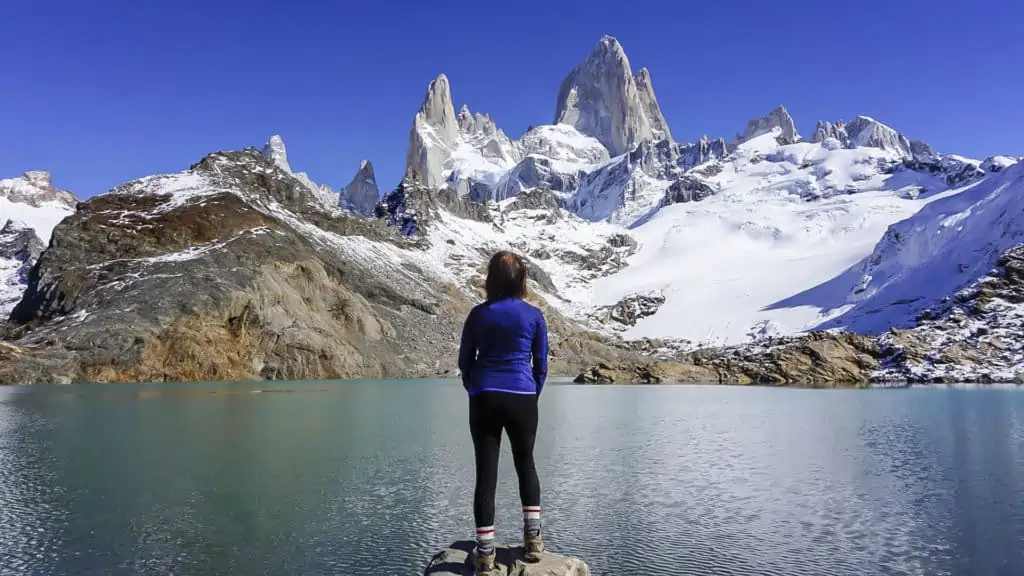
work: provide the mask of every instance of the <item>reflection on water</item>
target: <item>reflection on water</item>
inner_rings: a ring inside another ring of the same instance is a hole
[[[587,387],[558,385],[545,391],[537,450],[549,547],[585,558],[596,575],[669,574],[1024,574],[1024,393],[1014,390],[919,389],[867,391],[697,387]],[[0,389],[0,574],[419,574],[432,552],[471,533],[472,455],[463,389],[455,382],[315,383]],[[521,523],[510,455],[504,446],[499,487],[498,537],[515,541]]]

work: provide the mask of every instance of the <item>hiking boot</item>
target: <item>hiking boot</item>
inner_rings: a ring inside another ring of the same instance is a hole
[[[542,537],[540,533],[532,534],[526,533],[524,536],[524,559],[526,562],[535,563],[540,561],[542,553],[544,552],[544,545]]]
[[[499,576],[500,574],[496,567],[496,555],[494,551],[488,554],[481,554],[479,549],[474,549],[472,556],[475,573],[478,576]]]

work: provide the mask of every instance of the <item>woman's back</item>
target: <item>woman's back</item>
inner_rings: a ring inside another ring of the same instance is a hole
[[[463,371],[464,383],[471,394],[487,390],[521,393],[538,394],[543,385],[547,370],[547,330],[543,315],[538,309],[518,298],[507,298],[484,302],[473,309],[469,315],[464,328],[459,367]]]

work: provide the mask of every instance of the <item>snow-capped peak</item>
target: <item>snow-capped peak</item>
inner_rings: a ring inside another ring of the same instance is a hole
[[[274,163],[287,172],[291,172],[291,168],[288,162],[286,147],[281,136],[276,134],[271,136],[264,146],[262,152],[263,156]]]
[[[565,123],[573,126],[583,134],[596,138],[607,148],[612,156],[623,154],[642,141],[651,138],[651,122],[645,111],[645,107],[631,70],[629,61],[621,45],[614,37],[604,35],[585,60],[566,77],[559,91],[554,123]],[[656,103],[651,89],[649,93],[652,104]]]
[[[891,152],[905,158],[913,158],[910,141],[902,134],[888,126],[870,117],[861,115],[845,126],[849,140],[849,144],[853,146],[864,146],[878,148]]]
[[[775,128],[780,129],[781,143],[790,144],[800,141],[801,137],[797,130],[793,119],[784,106],[780,105],[771,111],[768,115],[758,118],[749,121],[742,135],[737,138],[737,143],[742,143],[770,132]]]
[[[410,134],[406,165],[406,172],[414,177],[418,182],[433,188],[445,186],[445,176],[452,166],[451,157],[459,138],[459,124],[454,111],[448,78],[443,73],[429,83],[423,102],[413,121]]]

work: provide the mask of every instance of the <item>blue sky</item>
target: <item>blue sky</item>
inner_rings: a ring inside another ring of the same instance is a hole
[[[153,1],[5,0],[0,11],[0,35],[5,42],[0,78],[0,177],[19,175],[27,169],[50,169],[55,183],[85,198],[143,174],[180,171],[210,151],[262,144],[273,132],[283,134],[293,168],[337,189],[350,181],[363,157],[374,161],[381,189],[391,189],[401,177],[410,124],[430,80],[442,71],[451,79],[454,103],[489,113],[510,136],[518,137],[528,126],[552,122],[559,83],[605,33],[620,39],[635,70],[648,66],[664,114],[677,141],[693,140],[702,135],[733,137],[748,120],[784,103],[806,135],[818,119],[848,119],[860,114],[872,116],[940,150],[981,158],[995,153],[1024,154],[1024,31],[1024,4],[1016,0],[960,2],[879,1],[699,2],[660,0],[654,2],[530,0],[511,2],[344,2],[300,0],[193,0]]]

